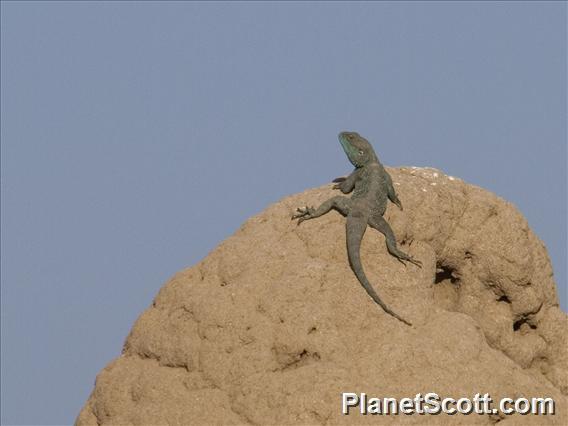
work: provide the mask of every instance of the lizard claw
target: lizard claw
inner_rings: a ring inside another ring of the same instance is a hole
[[[422,262],[411,257],[411,256],[408,255],[404,255],[400,257],[397,257],[397,261],[398,260],[406,266],[406,265],[405,261],[409,262],[419,267],[420,268],[422,268]]]
[[[407,259],[409,262],[419,267],[420,268],[422,268],[422,262],[409,257],[409,259]]]
[[[312,215],[315,210],[313,207],[309,207],[305,206],[307,207],[298,208],[296,209],[296,213],[293,214],[291,220],[297,219],[298,220],[297,225],[298,225],[304,221],[312,218]]]
[[[334,179],[333,180],[332,182],[336,185],[333,185],[332,189],[337,190],[342,190],[343,193],[342,186],[343,185],[347,178],[345,177],[339,177]]]

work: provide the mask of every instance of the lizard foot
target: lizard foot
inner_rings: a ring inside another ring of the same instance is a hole
[[[340,190],[344,193],[347,193],[351,191],[346,191],[347,188],[345,183],[347,179],[346,177],[340,177],[333,179],[333,181],[332,182],[336,185],[333,185],[332,189],[336,190]]]
[[[405,261],[409,262],[419,267],[420,268],[422,268],[422,262],[413,258],[410,256],[403,253],[402,252],[400,256],[397,256],[397,260],[398,260],[406,266],[406,265]]]
[[[297,219],[298,220],[297,225],[298,225],[304,221],[312,218],[313,214],[316,210],[312,207],[311,207],[305,206],[307,207],[298,208],[296,209],[296,213],[293,214],[291,220]]]
[[[332,189],[336,190],[340,190],[342,193],[346,194],[350,192],[353,188],[353,186],[349,184],[350,183],[345,180],[344,180],[334,185],[333,185]],[[336,179],[333,181],[335,182],[338,180]]]
[[[409,256],[403,260],[405,260],[419,267],[420,268],[422,268],[422,262],[413,258]]]
[[[409,261],[420,268],[422,268],[422,262],[418,260],[413,259],[409,260]]]

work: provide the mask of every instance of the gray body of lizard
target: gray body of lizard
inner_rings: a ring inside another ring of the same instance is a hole
[[[346,225],[346,234],[348,257],[351,267],[359,281],[372,299],[381,306],[384,311],[408,325],[412,325],[390,309],[380,298],[370,283],[366,276],[361,263],[360,254],[361,241],[368,225],[385,235],[388,252],[401,261],[408,261],[420,267],[420,262],[398,249],[395,236],[390,226],[383,217],[389,199],[402,210],[402,205],[397,197],[391,178],[379,161],[372,147],[368,141],[355,132],[341,132],[339,136],[339,140],[350,161],[355,167],[354,171],[346,178],[339,178],[333,182],[340,182],[333,188],[341,190],[345,195],[353,191],[351,198],[340,196],[333,197],[325,202],[316,209],[312,207],[298,208],[292,219],[297,219],[299,224],[303,221],[319,217],[334,209],[347,218]]]

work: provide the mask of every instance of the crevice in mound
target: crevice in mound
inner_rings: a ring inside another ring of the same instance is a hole
[[[162,357],[155,353],[147,352],[129,351],[129,353],[125,353],[125,356],[134,356],[140,359],[145,360],[150,360],[158,363],[158,366],[168,368],[179,368],[184,370],[189,373],[193,370],[187,363],[175,363],[167,361],[163,361]]]
[[[459,280],[456,276],[455,269],[447,266],[442,265],[438,265],[434,283],[437,284],[441,283],[447,280],[449,280],[451,284],[459,285]]]
[[[542,301],[537,308],[531,311],[523,313],[520,317],[513,322],[512,326],[514,332],[518,332],[522,334],[526,334],[532,330],[536,330],[537,326],[535,323],[536,317],[543,307]]]
[[[517,331],[524,332],[528,331],[530,329],[534,330],[538,327],[534,324],[530,323],[528,318],[527,317],[523,317],[513,323],[513,330],[517,332]]]
[[[321,358],[318,352],[310,352],[305,349],[296,356],[294,360],[285,365],[281,370],[285,370],[293,368],[298,368],[307,364],[313,361],[319,361]]]
[[[461,283],[457,271],[453,268],[442,264],[438,264],[434,279],[433,298],[436,304],[443,309],[449,311],[455,311],[459,298],[459,290]]]
[[[272,371],[284,371],[299,368],[308,364],[319,361],[321,357],[318,352],[314,351],[314,352],[304,349],[301,351],[293,353],[288,353],[277,348],[273,348],[273,352],[274,352],[278,362],[280,364],[279,367]]]

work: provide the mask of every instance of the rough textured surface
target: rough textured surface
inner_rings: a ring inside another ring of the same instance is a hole
[[[568,316],[559,310],[551,266],[544,245],[530,230],[524,217],[509,203],[488,192],[432,169],[405,168],[389,170],[405,208],[403,213],[391,204],[385,215],[405,250],[424,263],[422,269],[404,266],[386,252],[384,237],[373,229],[366,232],[360,252],[369,279],[386,302],[415,324],[410,328],[381,310],[366,294],[349,267],[345,247],[345,219],[335,212],[297,227],[289,218],[297,205],[317,205],[334,194],[330,185],[288,197],[253,217],[198,264],[177,274],[162,288],[153,303],[138,319],[124,345],[123,353],[98,375],[93,393],[77,419],[77,424],[360,424],[373,423],[398,424],[566,424],[568,381]],[[456,398],[487,392],[493,397],[554,397],[558,414],[551,416],[418,416],[381,416],[341,415],[340,392],[364,392],[372,396],[412,397],[419,392],[432,392]]]

